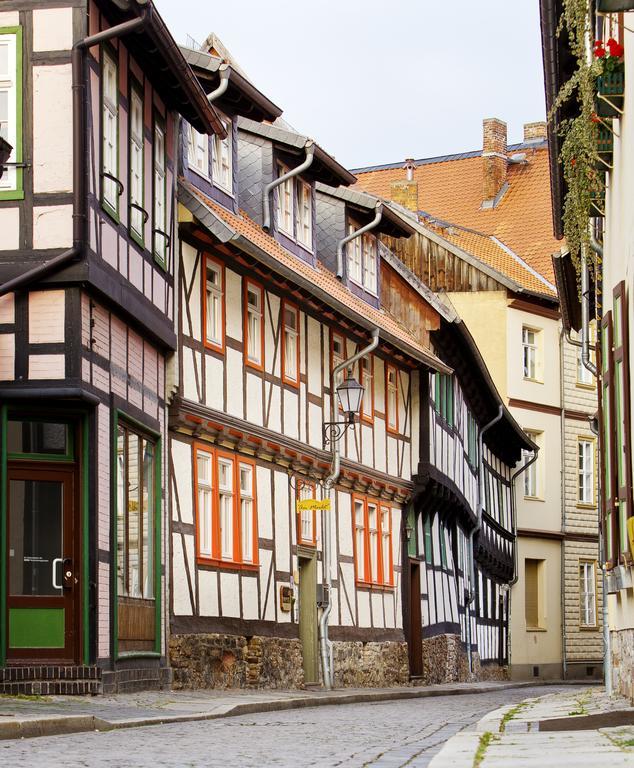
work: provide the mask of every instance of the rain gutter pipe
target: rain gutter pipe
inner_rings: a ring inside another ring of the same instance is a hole
[[[76,42],[73,46],[71,55],[72,71],[73,135],[73,243],[72,247],[51,259],[15,277],[0,285],[0,296],[24,287],[36,279],[42,278],[72,261],[81,257],[85,243],[87,216],[86,211],[87,202],[85,165],[86,149],[85,120],[85,94],[86,86],[85,77],[84,54],[86,49],[116,37],[120,37],[145,26],[150,17],[148,10],[143,15],[102,31]]]
[[[271,192],[278,186],[308,169],[312,164],[314,157],[314,141],[308,140],[305,145],[305,150],[306,154],[305,159],[301,164],[283,175],[275,179],[265,186],[263,194],[263,229],[268,232],[271,228],[270,197]]]
[[[322,670],[322,676],[324,687],[328,690],[332,689],[334,680],[331,646],[328,636],[328,621],[332,606],[330,595],[332,581],[331,574],[331,552],[332,520],[335,504],[330,511],[322,512],[323,548],[323,580],[328,589],[328,603],[322,612],[319,622],[320,651]],[[346,369],[351,369],[355,362],[368,355],[379,345],[379,329],[375,327],[372,331],[372,341],[365,347],[346,360],[335,367],[332,374],[332,388],[330,408],[331,412],[331,422],[335,419],[336,408],[335,403],[335,387],[340,373]],[[332,445],[331,471],[324,481],[325,492],[329,496],[340,475],[340,445],[339,440],[333,440]]]
[[[219,70],[220,82],[218,87],[207,96],[208,102],[211,104],[225,93],[228,87],[230,75],[230,69],[227,63],[220,64]]]
[[[377,202],[375,209],[375,216],[373,220],[366,225],[353,232],[338,242],[337,249],[337,271],[336,276],[340,281],[343,276],[343,251],[345,246],[351,241],[374,229],[380,222],[382,218],[383,207],[381,202]]]
[[[474,549],[474,539],[476,534],[481,528],[484,508],[483,499],[484,474],[483,457],[483,438],[485,433],[498,422],[502,419],[504,411],[503,405],[499,405],[498,414],[480,430],[478,438],[478,467],[477,508],[476,523],[469,535],[469,592],[466,603],[467,615],[467,649],[469,668],[469,672],[473,673],[473,665],[471,635],[471,606],[475,598],[475,572]]]

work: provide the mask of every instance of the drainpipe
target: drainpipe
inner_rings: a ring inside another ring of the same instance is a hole
[[[228,63],[222,63],[219,68],[220,83],[218,87],[207,96],[208,102],[212,103],[225,93],[228,87],[230,74],[230,69]]]
[[[566,496],[565,473],[565,392],[564,369],[564,332],[562,326],[559,337],[560,381],[560,402],[561,406],[560,429],[560,484],[562,519],[562,533],[566,533]],[[561,596],[562,636],[562,668],[563,678],[565,681],[567,674],[567,658],[566,643],[567,639],[566,620],[565,590],[563,587],[565,583],[565,539],[561,542],[560,565],[560,570],[562,582]]]
[[[597,372],[596,366],[590,361],[589,346],[589,280],[586,248],[583,246],[581,250],[581,300],[582,322],[581,334],[582,350],[582,365],[596,377]],[[592,247],[599,256],[602,256],[603,250],[591,234]]]
[[[475,598],[475,572],[474,549],[474,539],[477,532],[481,529],[484,506],[484,493],[483,438],[485,433],[498,422],[502,419],[504,411],[503,405],[499,405],[498,414],[480,430],[478,438],[478,468],[479,466],[477,493],[477,508],[476,523],[469,535],[469,592],[466,602],[467,636],[467,652],[470,675],[473,673],[473,663],[471,643],[471,606]]]
[[[343,250],[346,244],[373,229],[379,224],[382,218],[383,207],[381,202],[377,202],[375,209],[375,217],[371,222],[348,235],[338,242],[337,249],[337,271],[336,275],[339,280],[341,280],[343,276]]]
[[[78,41],[73,45],[71,57],[72,67],[73,131],[73,247],[49,260],[0,285],[0,296],[24,287],[34,280],[45,276],[74,260],[81,257],[85,241],[87,218],[86,210],[87,200],[85,189],[86,180],[85,167],[86,144],[85,127],[85,81],[84,50],[108,40],[135,31],[146,24],[151,10],[140,16]]]
[[[324,687],[328,690],[333,689],[334,675],[331,644],[328,638],[328,619],[333,606],[330,598],[331,582],[331,552],[332,518],[336,504],[328,511],[324,511],[322,516],[323,544],[323,577],[329,596],[328,605],[323,609],[319,622],[320,649],[322,668],[322,675]],[[331,412],[331,421],[335,421],[335,387],[339,374],[346,369],[350,369],[355,362],[369,354],[378,346],[379,338],[379,328],[374,328],[372,332],[372,340],[370,344],[334,368],[332,375]],[[331,470],[324,482],[325,491],[329,496],[340,475],[340,452],[339,441],[335,440],[332,444]]]
[[[271,227],[270,200],[270,194],[275,188],[287,180],[296,176],[309,168],[312,164],[314,157],[314,141],[308,140],[305,145],[305,159],[300,165],[274,180],[265,186],[263,194],[263,229],[268,232]]]

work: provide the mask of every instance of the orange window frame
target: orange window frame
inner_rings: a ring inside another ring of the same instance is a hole
[[[256,466],[254,461],[236,454],[212,448],[196,441],[192,446],[193,465],[196,554],[197,563],[221,568],[223,567],[238,568],[246,570],[259,568]],[[198,479],[197,452],[203,452],[210,456],[212,469],[211,548],[211,556],[201,553],[200,540],[200,514],[198,496]],[[232,523],[233,527],[233,559],[223,559],[221,545],[220,514],[220,491],[218,477],[218,463],[220,459],[230,462],[232,467],[233,495]],[[253,561],[245,562],[242,556],[242,529],[241,512],[240,465],[247,465],[251,467],[252,475],[252,507]]]
[[[361,418],[364,422],[372,424],[374,420],[374,409],[375,405],[374,396],[374,356],[370,355],[369,357],[359,360],[360,384],[365,388],[364,380],[368,374],[370,378],[370,388],[368,393],[367,389],[364,393],[361,405]],[[367,370],[364,365],[368,366]],[[364,372],[369,371],[369,373]]]
[[[315,547],[317,543],[317,515],[316,510],[312,510],[312,527],[313,537],[309,540],[302,537],[302,516],[300,511],[297,511],[297,541],[299,545]],[[296,501],[301,500],[301,491],[305,489],[310,488],[311,495],[310,498],[316,498],[316,484],[312,482],[304,482],[302,481],[298,487],[296,493]]]
[[[226,269],[224,263],[210,255],[206,254],[203,259],[202,268],[203,272],[201,281],[203,314],[201,319],[202,331],[202,336],[204,347],[215,351],[224,354],[225,350],[226,308]],[[208,340],[207,335],[207,292],[206,288],[207,280],[207,266],[209,262],[219,268],[222,284],[221,309],[221,339],[220,343]]]
[[[361,495],[353,494],[352,499],[352,506],[353,546],[355,569],[355,581],[357,585],[368,587],[393,587],[394,582],[393,573],[392,530],[392,519],[391,508],[376,498]],[[359,578],[359,554],[357,550],[357,528],[355,510],[355,502],[363,502],[363,552],[364,578]],[[377,541],[374,556],[376,564],[376,579],[372,580],[372,556],[370,542],[369,513],[369,504],[375,505],[377,513]],[[389,562],[390,574],[385,575],[383,565],[383,540],[382,513],[387,509],[389,516]]]
[[[245,278],[243,284],[243,326],[244,348],[244,364],[249,367],[253,368],[260,371],[264,371],[265,347],[265,323],[264,300],[265,294],[264,287],[259,283],[249,278]],[[261,305],[260,328],[260,362],[250,360],[248,352],[249,344],[248,317],[249,319],[248,296],[249,289],[254,289],[259,292]]]
[[[399,433],[399,370],[394,366],[386,363],[385,370],[385,414],[386,430],[391,433],[395,434]],[[394,426],[391,425],[389,398],[390,389],[389,380],[390,371],[394,372],[395,383],[394,387],[396,396],[395,403]]]
[[[285,299],[282,299],[280,311],[280,318],[282,334],[281,366],[282,382],[294,387],[299,387],[300,375],[300,315],[299,308],[294,304]],[[288,376],[286,372],[286,340],[287,332],[285,318],[286,310],[290,310],[295,314],[296,320],[296,336],[295,340],[296,354],[296,370],[294,379]]]

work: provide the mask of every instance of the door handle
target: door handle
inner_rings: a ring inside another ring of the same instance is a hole
[[[58,563],[63,563],[63,558],[55,558],[52,562],[52,582],[53,588],[59,590],[63,589],[62,585],[57,583],[56,578],[56,567]]]
[[[69,589],[73,586],[73,579],[72,558],[64,558],[62,566],[62,579],[64,588]]]

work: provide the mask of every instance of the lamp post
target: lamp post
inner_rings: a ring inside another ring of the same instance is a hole
[[[349,428],[354,428],[355,418],[359,416],[364,392],[364,387],[352,376],[349,368],[349,374],[345,380],[336,388],[337,397],[343,412],[344,421],[325,422],[323,427],[324,435],[324,445],[327,446],[338,442]]]

